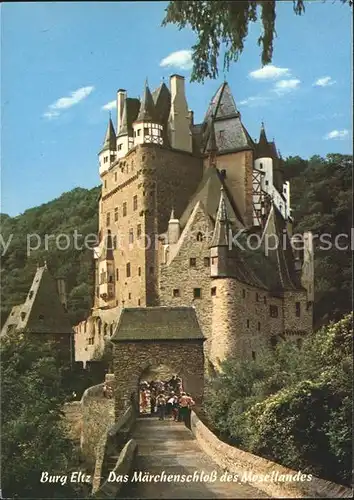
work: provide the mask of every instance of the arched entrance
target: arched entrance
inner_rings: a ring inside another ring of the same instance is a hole
[[[144,372],[163,366],[167,366],[172,374],[179,374],[183,382],[185,390],[192,394],[196,404],[201,403],[204,389],[204,361],[203,344],[205,340],[196,317],[195,309],[190,307],[180,307],[176,308],[164,307],[152,307],[150,308],[139,308],[123,309],[115,332],[111,340],[114,345],[114,367],[116,386],[115,409],[117,418],[131,402],[132,398],[138,403],[139,397],[139,383]]]

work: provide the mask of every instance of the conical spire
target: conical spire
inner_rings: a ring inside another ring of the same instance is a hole
[[[226,205],[225,195],[223,187],[221,187],[220,199],[217,213],[215,226],[213,235],[210,247],[228,246],[229,242],[230,223],[227,212]]]
[[[136,121],[156,122],[156,118],[155,107],[152,95],[148,86],[147,78],[146,81],[143,96],[141,102],[139,113]]]
[[[106,132],[102,150],[106,150],[107,149],[113,151],[116,149],[116,135],[113,123],[110,116]]]
[[[262,122],[261,127],[260,135],[259,140],[259,144],[268,144],[268,141],[266,135],[265,129],[264,122]]]

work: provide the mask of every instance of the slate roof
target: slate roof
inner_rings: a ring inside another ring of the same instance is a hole
[[[126,135],[133,136],[133,124],[137,117],[140,107],[140,103],[139,99],[133,98],[129,98],[127,97],[124,102],[122,117],[120,129],[118,135],[118,137]]]
[[[220,199],[216,219],[214,231],[211,243],[209,248],[224,246],[229,247],[229,238],[230,224],[226,207],[226,200],[223,187],[221,188]]]
[[[211,167],[205,170],[203,177],[195,193],[188,204],[180,219],[180,224],[182,228],[185,226],[197,202],[201,201],[208,215],[215,221],[218,209],[220,197],[220,191],[222,187],[224,188],[226,209],[231,223],[235,228],[239,228],[243,227],[242,220],[235,206],[219,170],[213,167]]]
[[[131,342],[144,340],[148,341],[173,340],[197,340],[201,341],[205,340],[198,322],[195,309],[191,307],[149,307],[145,308],[127,308],[122,310],[117,327],[110,341],[115,343],[131,341]]]
[[[141,100],[139,112],[136,121],[154,122],[154,123],[158,122],[158,119],[153,98],[147,83],[146,81],[143,95]]]
[[[111,118],[109,118],[109,122],[107,128],[103,144],[102,151],[108,150],[113,151],[115,151],[116,147],[116,133]]]
[[[23,330],[30,333],[42,334],[72,334],[72,328],[60,300],[57,290],[56,282],[49,272],[46,266],[38,268],[25,302],[19,306],[16,306],[16,316],[17,320],[16,330]],[[7,325],[12,324],[11,314],[7,321]]]
[[[216,147],[218,152],[225,152],[234,150],[253,149],[254,145],[253,141],[241,121],[241,116],[237,108],[228,83],[224,82],[219,88],[212,99],[204,119],[203,134],[203,138],[201,142],[202,151],[205,152],[212,150],[214,139],[216,142]]]

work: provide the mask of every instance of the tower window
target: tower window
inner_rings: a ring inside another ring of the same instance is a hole
[[[296,316],[299,317],[301,316],[301,306],[300,302],[296,302],[295,307],[296,305]]]
[[[141,276],[141,267],[138,267],[138,276]]]
[[[190,258],[190,267],[196,267],[196,258]]]
[[[128,299],[131,299],[131,293],[128,294]]]
[[[21,312],[21,319],[23,322],[24,318],[25,320],[26,314],[25,312]]]
[[[110,226],[110,212],[107,212],[106,217],[106,225],[107,227]]]
[[[270,316],[274,318],[278,317],[278,307],[274,305],[270,305]]]
[[[114,212],[114,220],[117,221],[118,221],[118,207],[115,207]]]
[[[257,292],[256,294],[256,302],[260,301],[259,300],[259,296]]]
[[[134,211],[137,210],[138,206],[138,199],[136,194],[133,198],[133,209]]]
[[[141,131],[139,128],[137,131],[137,136],[140,136],[141,132]]]
[[[248,318],[247,320],[247,328],[251,327],[250,326],[250,322]]]
[[[141,231],[142,233],[141,228],[141,224],[138,224],[137,229],[137,238],[139,239],[141,236]]]
[[[149,128],[148,127],[144,127],[144,135],[149,135]]]
[[[260,169],[263,169],[263,163],[260,163]]]
[[[267,179],[265,182],[266,187],[267,186],[269,185],[269,181]]]
[[[252,359],[255,360],[256,358],[256,352],[254,351],[252,351]]]
[[[244,289],[243,288],[242,293],[243,298],[246,298],[246,290]]]
[[[210,259],[209,257],[205,257],[204,260],[204,266],[206,267],[210,267]]]
[[[176,297],[180,297],[180,290],[178,289],[174,289],[173,292],[173,297],[178,298]]]
[[[119,144],[117,149],[119,150],[117,151],[121,151],[122,149],[122,144]]]
[[[257,327],[258,331],[262,330],[261,329],[261,324],[262,323],[258,322]]]
[[[203,234],[200,232],[197,233],[197,238],[196,238],[198,242],[202,242],[203,240]]]
[[[193,290],[193,294],[194,298],[201,298],[201,289],[199,288],[194,288]]]
[[[216,287],[212,287],[211,290],[211,296],[216,296]]]
[[[104,180],[104,187],[106,190],[107,186],[107,182],[108,181]]]
[[[119,271],[120,270],[116,269],[116,281],[120,280],[119,279]]]
[[[131,276],[131,267],[130,263],[127,263],[126,266],[126,276],[129,277]]]
[[[109,275],[109,283],[112,283],[113,281],[113,276],[111,275]]]
[[[123,216],[126,216],[127,214],[127,204],[125,201],[123,204]]]
[[[134,236],[133,229],[129,229],[129,244],[132,244],[134,240]]]
[[[115,182],[117,182],[117,172],[115,172],[114,177]]]

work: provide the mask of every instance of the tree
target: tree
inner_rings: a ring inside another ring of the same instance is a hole
[[[218,78],[218,59],[221,45],[224,45],[225,49],[223,70],[228,70],[231,62],[237,61],[243,51],[245,41],[247,37],[250,23],[257,21],[259,14],[259,8],[263,32],[258,41],[258,45],[262,47],[262,64],[266,65],[272,61],[274,37],[276,33],[275,27],[276,13],[276,0],[252,0],[248,1],[242,0],[233,1],[211,0],[196,0],[186,1],[174,0],[169,2],[162,25],[166,26],[169,22],[175,24],[181,29],[189,25],[198,37],[198,41],[192,48],[193,71],[191,77],[191,81],[203,82],[207,78]],[[302,15],[305,11],[305,0],[293,0],[293,8],[296,15]],[[339,0],[343,3],[347,3],[352,6],[352,0]]]
[[[70,440],[66,438],[63,423],[62,406],[66,399],[62,386],[62,376],[59,359],[53,359],[53,346],[36,340],[29,334],[18,333],[3,337],[1,348],[1,390],[2,428],[1,458],[2,466],[2,491],[6,498],[78,498],[80,492],[73,487],[69,480],[63,486],[59,483],[39,482],[43,471],[62,476],[78,469],[76,454]]]

